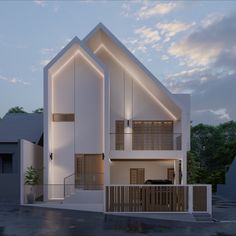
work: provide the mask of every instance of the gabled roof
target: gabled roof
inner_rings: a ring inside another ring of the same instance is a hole
[[[78,37],[74,37],[54,58],[44,67],[44,71],[48,72],[51,74],[53,74],[60,70],[60,68],[74,57],[76,53],[80,53],[85,59],[89,61],[91,65],[95,68],[98,73],[103,76],[104,74],[104,66],[96,57],[91,51],[92,50],[88,49]]]
[[[38,143],[43,133],[43,113],[7,113],[0,122],[0,143],[3,142],[16,142],[20,139],[24,139],[29,141],[31,142]]]
[[[86,44],[94,53],[101,47],[108,49],[115,58],[115,56],[119,57],[121,63],[126,70],[132,74],[135,79],[154,97],[164,110],[165,109],[176,121],[181,115],[181,106],[179,103],[164,85],[141,63],[121,42],[101,23],[99,23],[83,40],[84,44]]]

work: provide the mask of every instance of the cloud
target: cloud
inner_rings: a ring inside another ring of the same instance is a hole
[[[207,15],[201,22],[202,27],[205,28],[209,27],[211,25],[216,23],[220,21],[224,18],[224,15],[220,13],[212,13],[208,15]]]
[[[122,10],[121,13],[122,16],[128,17],[131,9],[131,6],[129,2],[126,2],[122,4],[121,7]]]
[[[192,112],[193,124],[194,125],[201,123],[207,124],[214,125],[232,120],[226,108],[220,108],[215,110],[213,109],[208,109],[196,110]]]
[[[40,52],[42,55],[49,54],[53,53],[54,49],[52,48],[44,48],[40,49]]]
[[[46,1],[44,0],[34,0],[33,2],[37,5],[41,7],[45,7],[46,5]]]
[[[196,110],[195,113],[212,113],[213,115],[218,116],[218,119],[226,121],[229,121],[231,119],[230,116],[225,108],[221,108],[216,110],[210,109],[208,109]]]
[[[34,72],[38,71],[38,69],[35,65],[31,65],[33,66],[30,66],[30,71],[34,73]]]
[[[138,20],[141,19],[149,18],[153,16],[160,15],[164,15],[169,13],[175,9],[176,7],[176,3],[168,2],[170,3],[165,3],[157,2],[159,3],[148,2],[144,2],[144,5],[140,8],[136,14]]]
[[[161,34],[162,34],[166,36],[166,38],[169,38],[174,36],[178,33],[185,31],[189,29],[196,24],[194,23],[196,22],[191,23],[176,21],[172,21],[174,22],[164,23],[159,23],[155,26],[160,30]]]
[[[165,61],[169,59],[170,58],[166,55],[162,55],[161,58],[162,61]]]
[[[235,42],[236,34],[236,14],[231,14],[233,15],[223,17],[219,20],[215,20],[205,25],[200,27],[189,35],[188,37],[179,42],[172,44],[168,50],[169,54],[178,58],[184,61],[187,65],[191,66],[202,65],[208,65],[214,63],[219,60],[219,56],[225,52],[231,53],[236,46],[236,40]]]
[[[131,37],[125,40],[123,40],[123,43],[127,45],[128,49],[129,47],[132,53],[138,52],[146,53],[148,49],[148,47],[153,48],[158,51],[161,49],[161,45],[158,44],[158,40],[159,42],[161,38],[158,31],[157,30],[150,27],[144,26],[134,30],[134,33],[138,36],[134,37]]]
[[[8,78],[4,76],[0,75],[0,80],[2,80],[12,84],[19,84],[28,85],[31,84],[27,82],[16,78],[15,77],[9,78]]]
[[[57,13],[59,11],[60,7],[59,5],[54,5],[53,10],[54,13]]]
[[[50,61],[50,59],[44,59],[40,61],[40,65],[42,66],[46,66]]]
[[[135,30],[135,34],[139,35],[139,37],[143,40],[144,44],[152,44],[160,40],[161,38],[158,31],[149,27],[145,26],[142,27]]]
[[[236,112],[234,102],[236,99],[236,95],[235,91],[236,85],[236,79],[235,81],[236,73],[232,71],[230,74],[228,70],[220,70],[218,71],[214,68],[204,67],[201,68],[196,68],[188,70],[184,70],[175,74],[167,75],[164,80],[164,84],[174,93],[191,93],[192,120],[193,120],[195,124],[200,122],[208,124],[217,124],[226,121],[230,119],[236,119]]]

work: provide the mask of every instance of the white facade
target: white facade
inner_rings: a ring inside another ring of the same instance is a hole
[[[87,186],[93,182],[98,186],[97,175],[104,175],[104,186],[115,184],[130,184],[130,169],[144,169],[144,179],[168,180],[168,169],[174,169],[174,184],[186,184],[187,166],[186,154],[189,149],[190,131],[190,96],[183,94],[171,94],[134,56],[100,23],[82,42],[76,37],[45,67],[44,74],[44,181],[45,187],[44,192],[45,200],[63,198],[62,190],[65,196],[65,181],[69,180],[74,192],[76,188],[75,180],[76,176],[75,172],[79,170],[85,175],[92,173],[92,177],[87,179]],[[133,150],[133,125],[136,121],[149,122],[173,122],[173,132],[171,137],[173,141],[172,148],[158,148],[138,150]],[[116,148],[117,140],[116,121],[124,121],[124,129],[122,139],[124,144],[122,148]],[[93,161],[86,166],[86,155],[97,155],[101,157],[97,163],[103,167],[96,167],[95,171],[91,166]],[[75,161],[83,155],[83,171],[80,170],[80,163]],[[61,116],[60,121],[53,120],[55,115]],[[181,146],[177,149],[177,137]],[[86,190],[90,195],[96,192]],[[73,205],[76,199],[73,195]],[[102,200],[99,204],[104,204]],[[69,201],[68,195],[66,201]]]

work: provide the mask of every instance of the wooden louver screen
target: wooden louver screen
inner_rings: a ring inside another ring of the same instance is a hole
[[[133,121],[133,133],[132,140],[133,150],[172,150],[173,148],[173,122],[171,121]]]
[[[130,168],[130,184],[144,184],[145,178],[145,169],[143,168]]]
[[[115,126],[116,130],[115,135],[116,135],[115,140],[116,150],[124,150],[124,120],[116,120],[116,128]]]
[[[104,179],[104,162],[102,156],[102,154],[75,154],[75,187],[78,188],[86,190],[101,190],[103,189]]]
[[[72,113],[54,113],[52,116],[52,120],[55,122],[73,122],[74,120],[74,114]]]

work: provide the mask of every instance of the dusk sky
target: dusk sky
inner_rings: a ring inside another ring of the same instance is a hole
[[[191,93],[192,109],[191,114],[194,124],[201,123],[216,124],[231,120],[236,120],[236,1],[134,1],[130,2],[125,1],[0,1],[0,117],[3,117],[11,106],[23,106],[28,113],[43,106],[43,68],[75,35],[82,39],[101,21],[131,51],[172,93]]]

